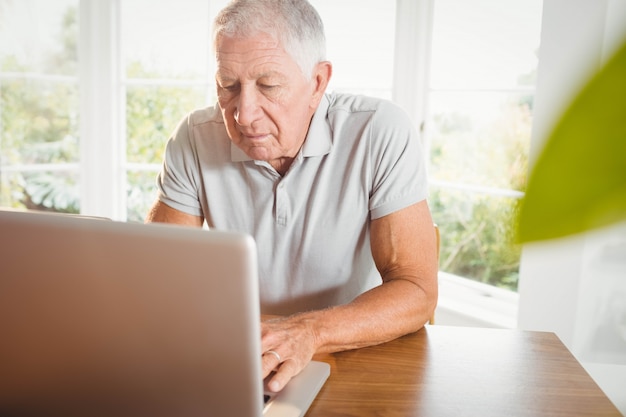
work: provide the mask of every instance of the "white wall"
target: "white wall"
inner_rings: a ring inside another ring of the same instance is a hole
[[[626,413],[626,223],[609,228],[555,241],[529,244],[524,247],[520,271],[518,324],[520,328],[555,332],[570,349],[622,413]],[[588,76],[599,67],[626,35],[626,0],[544,0],[543,20],[531,154],[534,159],[557,118]]]

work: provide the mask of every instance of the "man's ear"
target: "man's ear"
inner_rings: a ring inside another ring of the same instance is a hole
[[[330,79],[332,75],[332,65],[330,61],[321,61],[316,65],[315,70],[313,74],[313,78],[312,82],[313,88],[310,104],[312,108],[317,108],[320,102],[329,83]]]

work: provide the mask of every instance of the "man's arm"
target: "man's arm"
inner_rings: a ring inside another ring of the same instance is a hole
[[[262,323],[262,342],[263,352],[270,350],[277,352],[282,360],[277,372],[272,379],[271,389],[279,390],[308,363],[315,353],[345,350],[379,344],[418,330],[426,323],[433,313],[437,300],[437,257],[436,238],[432,219],[425,200],[371,222],[371,238],[372,254],[383,279],[383,284],[362,294],[350,303],[323,310],[303,313]],[[279,364],[275,355],[264,355],[263,370],[265,376]]]
[[[189,226],[202,227],[203,221],[203,217],[188,214],[175,209],[158,200],[157,200],[150,209],[145,220],[146,223],[156,222],[163,223],[170,223]]]

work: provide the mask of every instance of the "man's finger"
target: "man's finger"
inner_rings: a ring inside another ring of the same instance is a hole
[[[300,371],[297,366],[295,360],[287,360],[282,363],[268,383],[268,389],[274,392],[277,392],[283,389],[290,379],[294,376]]]
[[[282,361],[281,355],[276,352],[272,350],[269,350],[262,354],[262,367],[263,379],[279,366]]]

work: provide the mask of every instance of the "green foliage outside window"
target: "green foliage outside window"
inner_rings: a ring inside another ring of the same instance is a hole
[[[162,164],[166,143],[173,130],[187,113],[196,108],[206,105],[206,90],[204,86],[140,85],[131,85],[127,87],[126,106],[126,129],[127,137],[126,154],[127,162],[141,164]],[[143,171],[135,171],[129,170],[127,174],[127,217],[128,221],[142,222],[145,217],[149,208],[156,196],[156,182],[157,169],[150,168]],[[127,76],[144,79],[157,78],[164,75],[147,72],[138,61],[128,66]]]
[[[440,270],[506,289],[517,290],[521,247],[514,243],[514,229],[512,220],[517,212],[519,201],[515,199],[500,198],[454,190],[452,191],[437,189],[431,192],[430,205],[434,219],[440,229],[441,238],[440,261]]]
[[[2,128],[0,135],[0,145],[3,163],[7,165],[50,164],[68,164],[77,163],[79,158],[78,135],[78,88],[75,82],[53,81],[41,79],[16,78],[3,81],[0,85],[0,120]],[[63,171],[26,170],[11,176],[5,175],[0,179],[0,201],[5,205],[35,209],[75,213],[79,212],[78,189],[76,171],[71,169]],[[0,63],[0,70],[4,72],[27,72],[27,68],[19,65],[13,57],[8,57]]]
[[[80,213],[78,166],[79,160],[79,91],[77,79],[77,44],[78,28],[75,8],[69,8],[62,18],[58,43],[61,47],[44,59],[44,68],[38,70],[42,73],[69,76],[61,80],[26,76],[3,80],[0,86],[0,112],[1,116],[0,149],[4,165],[76,164],[68,169],[49,171],[36,168],[3,174],[0,178],[0,204],[5,206],[71,213]],[[128,163],[147,164],[161,164],[167,138],[186,113],[205,104],[207,95],[205,86],[131,85],[127,87],[126,104],[126,154]],[[127,217],[129,221],[142,222],[155,196],[157,168],[149,167],[127,172]],[[26,74],[34,71],[13,56],[4,56],[0,61],[0,71],[7,73]],[[146,71],[138,61],[127,64],[127,78],[162,78],[166,75]]]
[[[517,290],[521,246],[515,243],[515,220],[520,203],[517,197],[500,196],[473,190],[455,188],[433,187],[429,200],[434,220],[438,224],[441,233],[440,270],[511,290]],[[526,178],[531,121],[530,107],[533,102],[527,96],[517,100],[505,102],[501,109],[499,118],[480,127],[474,126],[471,118],[458,114],[439,114],[434,117],[435,131],[432,139],[431,160],[431,176],[437,180],[509,190],[524,190]]]

